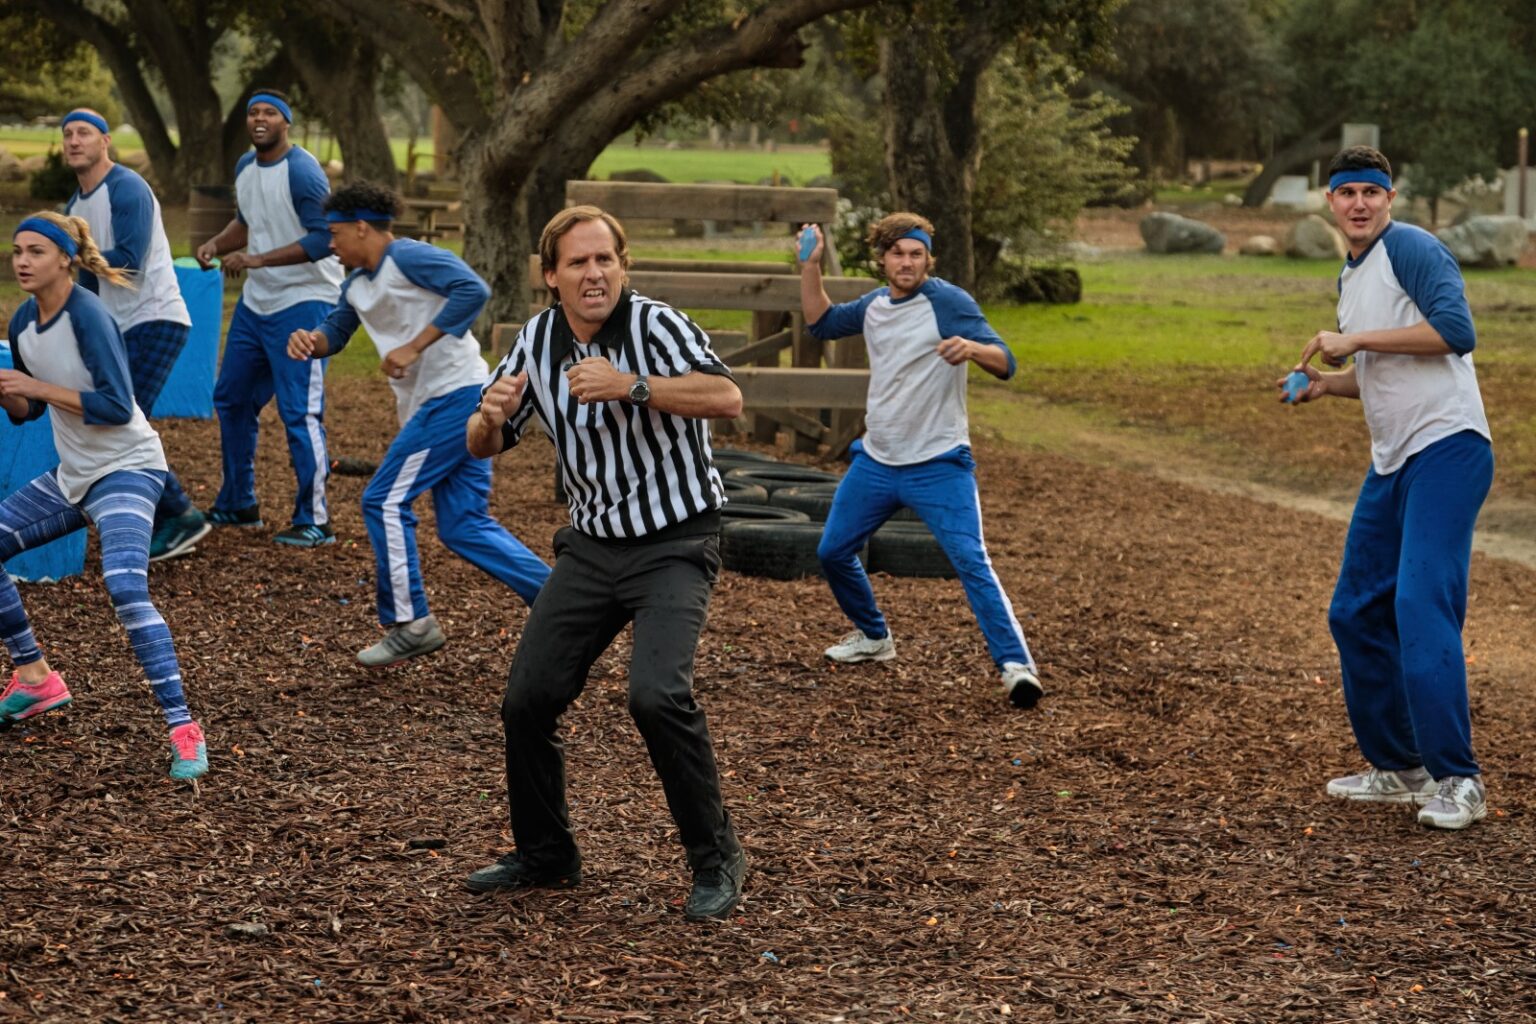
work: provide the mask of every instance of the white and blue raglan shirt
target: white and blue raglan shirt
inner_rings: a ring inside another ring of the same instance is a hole
[[[1417,226],[1391,222],[1359,258],[1348,260],[1339,277],[1338,323],[1343,334],[1408,327],[1427,321],[1453,351],[1443,356],[1422,356],[1364,351],[1356,353],[1356,376],[1372,444],[1372,461],[1377,474],[1393,474],[1412,455],[1449,436],[1470,429],[1492,440],[1472,361],[1475,333],[1457,260],[1440,240]]]
[[[987,322],[975,300],[961,288],[931,276],[914,293],[901,299],[891,299],[888,287],[875,290],[855,301],[834,305],[808,330],[823,341],[863,334],[870,357],[871,372],[866,413],[865,454],[885,465],[910,465],[926,461],[969,442],[966,394],[968,362],[952,366],[936,353],[941,340],[956,336],[1001,347],[1008,355],[1005,379],[1013,377],[1017,365],[1005,342]]]
[[[298,242],[310,261],[287,266],[250,268],[243,291],[243,303],[254,313],[267,317],[306,300],[335,304],[344,272],[329,248],[330,238],[323,206],[329,194],[329,183],[319,162],[302,147],[294,145],[277,161],[262,164],[254,150],[241,157],[236,166],[235,185],[238,219],[248,227],[248,252],[265,253]]]
[[[490,288],[460,258],[448,251],[417,240],[397,239],[390,244],[372,274],[359,268],[345,279],[337,305],[319,328],[327,335],[332,356],[343,349],[361,322],[367,329],[381,357],[412,340],[430,323],[445,335],[426,348],[401,378],[389,380],[396,396],[398,417],[403,426],[424,403],[470,385],[482,386],[490,373],[470,327],[490,296]]]
[[[167,470],[160,439],[134,400],[125,347],[119,327],[101,299],[77,284],[62,309],[45,323],[39,322],[36,298],[28,298],[11,318],[8,333],[15,368],[37,379],[80,392],[83,416],[52,407],[50,419],[60,464],[56,472],[60,490],[70,503],[81,504],[92,483],[117,470]],[[27,416],[12,419],[13,423],[40,418],[49,407],[41,401],[30,400]]]
[[[65,213],[85,219],[92,235],[109,266],[131,272],[130,285],[116,285],[98,279],[96,275],[82,269],[78,283],[100,296],[123,332],[142,323],[162,321],[190,326],[191,320],[180,292],[158,201],[148,183],[136,172],[116,164],[88,194],[77,190],[66,204]]]

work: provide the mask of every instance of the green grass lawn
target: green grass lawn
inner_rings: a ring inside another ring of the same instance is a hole
[[[588,176],[605,180],[614,170],[648,169],[674,182],[727,181],[750,184],[774,175],[787,176],[792,184],[803,184],[812,178],[830,173],[830,158],[825,148],[799,147],[772,152],[748,150],[669,148],[622,144],[610,146],[597,160]],[[43,153],[58,146],[60,135],[56,128],[13,128],[0,131],[0,147],[21,158]],[[143,149],[139,135],[132,130],[113,133],[113,143],[122,154]],[[417,171],[430,170],[433,149],[430,137],[416,140]],[[310,147],[319,157],[339,156],[331,136],[311,136]],[[398,137],[390,139],[397,166],[405,171],[408,161],[408,139]],[[302,132],[295,131],[293,141],[302,142]]]
[[[1205,256],[1169,257],[1128,254],[1082,267],[1085,299],[1079,306],[992,306],[987,316],[1010,343],[1021,367],[1016,382],[1001,385],[979,375],[972,393],[974,417],[1019,442],[1055,446],[1061,433],[1038,420],[1060,414],[1102,430],[1137,435],[1154,447],[1204,460],[1227,474],[1281,486],[1338,496],[1357,488],[1368,460],[1368,437],[1358,403],[1334,399],[1299,409],[1278,404],[1274,382],[1293,365],[1305,343],[1318,331],[1335,329],[1336,266],[1326,263]],[[1536,275],[1527,270],[1467,271],[1468,293],[1479,335],[1475,358],[1500,465],[1491,503],[1527,503],[1536,498],[1536,348],[1527,326],[1536,307]]]

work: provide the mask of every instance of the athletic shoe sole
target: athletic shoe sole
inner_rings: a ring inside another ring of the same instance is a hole
[[[1431,828],[1454,831],[1463,830],[1486,817],[1486,803],[1477,809],[1468,820],[1462,823],[1443,823],[1421,817],[1417,819],[1421,825]]]
[[[51,701],[41,702],[30,707],[18,714],[7,716],[2,720],[6,726],[15,724],[35,716],[67,705],[72,702],[72,696],[66,695],[61,698],[57,698]]]
[[[429,646],[424,646],[403,654],[391,657],[387,660],[381,661],[373,661],[365,660],[364,655],[369,648],[359,652],[356,657],[359,664],[369,668],[384,668],[435,652],[445,646],[447,640],[445,635]]]
[[[333,535],[317,541],[303,541],[290,539],[274,538],[274,542],[283,546],[304,549],[315,548],[332,544],[337,541]]]
[[[1336,790],[1330,785],[1325,792],[1329,797],[1357,802],[1388,804],[1412,804],[1421,806],[1434,796],[1434,792],[1424,793],[1407,792],[1400,794],[1385,795],[1379,794],[1363,794]]]
[[[199,530],[175,546],[158,555],[152,557],[148,560],[153,563],[184,556],[194,552],[196,543],[212,532],[213,526],[211,522],[205,521]]]
[[[826,660],[844,664],[854,664],[874,661],[881,662],[892,660],[896,657],[896,652],[893,648],[874,654],[843,656],[836,656],[830,653],[823,653]]]

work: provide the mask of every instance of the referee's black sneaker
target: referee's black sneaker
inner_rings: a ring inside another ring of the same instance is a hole
[[[725,919],[740,901],[746,869],[746,855],[739,845],[723,864],[715,867],[702,869],[695,873],[692,888],[684,908],[685,917],[690,920]]]
[[[515,891],[536,888],[570,889],[579,885],[582,879],[579,861],[563,868],[529,863],[520,853],[514,852],[502,857],[495,863],[472,872],[465,880],[466,887],[475,892],[506,890]]]

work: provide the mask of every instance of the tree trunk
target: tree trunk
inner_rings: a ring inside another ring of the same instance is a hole
[[[347,180],[364,179],[393,188],[398,187],[398,171],[378,107],[376,87],[379,56],[372,44],[362,39],[336,40],[322,27],[306,20],[289,22],[280,33],[284,46],[290,53],[308,98],[335,134],[341,151]]]
[[[1251,208],[1262,206],[1269,196],[1278,178],[1296,169],[1304,167],[1313,161],[1330,159],[1339,150],[1335,142],[1323,142],[1323,137],[1330,134],[1342,124],[1342,118],[1333,118],[1292,142],[1265,163],[1260,173],[1246,189],[1243,198],[1243,206]]]
[[[510,181],[494,173],[494,163],[486,158],[480,145],[467,145],[461,151],[465,214],[465,235],[464,258],[488,283],[492,292],[483,316],[492,323],[525,321],[529,313],[528,255],[535,250],[529,241],[531,228],[528,212],[527,183]]]
[[[886,165],[894,208],[913,211],[929,219],[935,227],[934,251],[943,277],[966,290],[974,287],[975,273],[971,209],[980,153],[976,129],[976,90],[980,71],[962,67],[958,82],[943,96],[938,73],[930,68],[929,42],[910,33],[895,33],[880,40],[880,64],[885,83],[883,110],[886,145]]]

